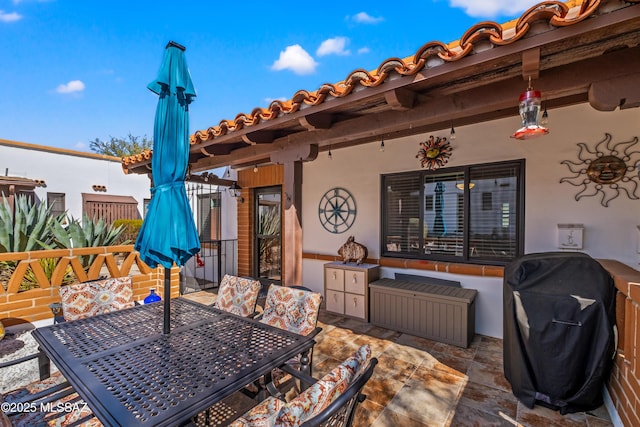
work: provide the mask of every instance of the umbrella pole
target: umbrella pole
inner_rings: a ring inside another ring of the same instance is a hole
[[[163,334],[168,335],[170,332],[170,293],[171,295],[170,288],[170,269],[164,266],[164,309]]]

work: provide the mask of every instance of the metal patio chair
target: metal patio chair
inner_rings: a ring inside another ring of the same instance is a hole
[[[217,297],[212,306],[221,310],[244,317],[254,317],[256,314],[256,307],[261,285],[259,281],[249,278],[245,278],[226,274],[221,281]]]
[[[50,364],[47,357],[40,350],[38,353],[0,364],[0,369],[19,364],[37,358],[39,362],[40,380],[8,392],[2,395],[2,402],[11,403],[16,409],[27,407],[38,408],[38,411],[18,411],[5,413],[13,427],[24,426],[44,425],[93,427],[102,425],[59,371],[50,376]],[[60,288],[61,304],[53,304],[54,322],[70,321],[80,319],[107,312],[134,306],[131,278],[127,277],[103,279],[64,286]],[[81,411],[59,412],[40,412],[41,406],[54,408],[60,405],[67,407],[78,407]],[[56,311],[61,308],[62,313]]]
[[[81,427],[95,427],[103,425],[93,416],[91,411],[61,374],[57,372],[51,375],[49,360],[43,352],[40,352],[6,362],[0,363],[0,376],[4,369],[33,360],[38,358],[39,375],[40,379],[0,395],[0,402],[8,403],[8,411],[3,411],[0,415],[0,425],[2,425],[3,417],[14,427],[30,427],[38,425],[54,425],[62,427],[76,426]],[[81,411],[59,412],[61,411],[41,412],[40,410],[47,407],[54,408],[61,406],[77,408]],[[30,408],[29,412],[23,409]],[[37,409],[31,412],[31,408]]]
[[[348,427],[352,425],[357,406],[367,398],[361,391],[371,377],[377,363],[377,359],[371,357],[371,348],[365,344],[348,359],[319,380],[313,378],[289,367],[283,368],[309,385],[307,389],[288,403],[272,396],[258,404],[231,423],[230,427],[275,426],[332,427]]]
[[[298,334],[312,337],[317,335],[322,329],[317,324],[319,311],[322,300],[322,295],[302,286],[295,286],[289,287],[272,284],[269,288],[265,303],[264,311],[259,318],[261,322]],[[261,388],[266,388],[272,396],[278,396],[281,392],[280,387],[293,378],[281,369],[275,369],[265,377]],[[290,359],[286,364],[299,370],[304,366],[308,367],[304,374],[311,375],[313,346],[309,351]]]

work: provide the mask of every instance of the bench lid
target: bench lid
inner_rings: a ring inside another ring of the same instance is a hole
[[[452,287],[454,286],[425,284],[412,281],[399,280],[395,279],[384,278],[371,282],[369,288],[392,289],[408,293],[416,293],[436,295],[440,298],[458,301],[464,301],[468,303],[473,303],[478,291],[474,289]]]

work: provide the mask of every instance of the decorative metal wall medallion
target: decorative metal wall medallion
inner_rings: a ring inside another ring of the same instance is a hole
[[[593,151],[584,143],[578,143],[579,150],[578,161],[565,160],[560,163],[567,166],[573,175],[561,179],[560,183],[568,183],[581,189],[575,196],[576,202],[585,197],[601,196],[600,204],[607,208],[610,201],[618,197],[621,193],[625,193],[632,200],[640,199],[638,192],[640,181],[638,174],[638,167],[640,163],[640,151],[633,151],[639,140],[637,136],[629,141],[612,143],[612,134],[605,133],[605,138],[594,146]]]
[[[343,188],[337,187],[326,192],[319,201],[319,220],[323,227],[330,232],[338,234],[347,231],[353,224],[357,213],[355,200],[349,191]]]
[[[446,137],[434,137],[432,134],[426,141],[419,144],[421,148],[418,151],[416,156],[420,161],[422,167],[431,170],[435,170],[443,166],[448,162],[452,149],[449,142]]]

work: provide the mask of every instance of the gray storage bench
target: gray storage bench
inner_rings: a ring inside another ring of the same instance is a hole
[[[475,333],[475,300],[478,290],[439,285],[418,283],[411,281],[392,279],[380,279],[369,284],[370,296],[370,323],[390,329],[462,347],[468,347]]]

